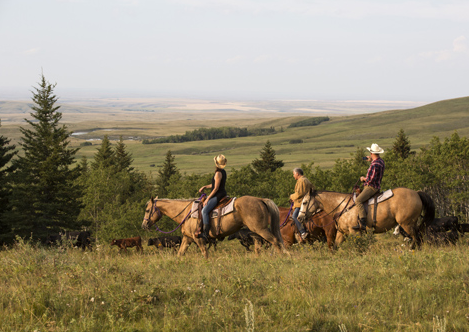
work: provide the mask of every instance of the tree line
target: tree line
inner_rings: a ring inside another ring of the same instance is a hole
[[[77,162],[75,156],[78,149],[69,146],[70,131],[60,123],[62,115],[56,105],[57,99],[53,92],[55,85],[50,85],[42,75],[39,85],[33,92],[32,120],[25,120],[28,127],[21,127],[21,155],[8,137],[0,136],[0,243],[5,244],[11,243],[17,236],[39,240],[50,234],[65,230],[91,230],[94,237],[100,242],[107,242],[113,238],[145,235],[140,227],[146,203],[151,196],[163,198],[193,198],[199,196],[198,189],[211,181],[213,173],[209,171],[205,174],[182,174],[177,167],[176,156],[168,150],[162,166],[154,178],[132,167],[133,160],[122,139],[112,143],[106,135],[91,160],[84,158]],[[439,216],[455,215],[467,222],[469,211],[469,140],[455,133],[441,141],[437,136],[418,151],[412,151],[410,141],[404,131],[400,129],[392,147],[388,147],[383,157],[386,167],[381,189],[401,187],[425,191],[434,199]],[[258,157],[249,164],[238,169],[230,168],[226,188],[231,197],[248,195],[270,198],[279,206],[289,207],[289,196],[296,185],[291,170],[283,170],[284,162],[278,159],[271,143],[267,140]],[[331,169],[323,169],[314,165],[314,161],[299,166],[317,189],[349,193],[361,175],[365,175],[369,164],[361,158],[368,152],[363,148],[357,148],[348,158],[338,159]],[[159,227],[166,230],[174,228],[175,224],[166,217],[159,222]]]
[[[188,131],[183,135],[172,135],[167,137],[157,138],[151,140],[145,139],[141,142],[144,144],[171,143],[179,143],[193,141],[209,140],[253,136],[257,136],[275,134],[276,132],[275,127],[253,129],[234,127],[222,127],[220,128],[200,128],[192,131]]]

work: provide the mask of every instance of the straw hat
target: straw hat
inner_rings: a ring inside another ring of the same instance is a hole
[[[372,147],[367,147],[367,149],[370,153],[375,154],[379,154],[384,153],[384,150],[381,148],[380,148],[378,144],[374,143],[370,146]]]
[[[216,167],[221,169],[225,168],[227,161],[226,157],[223,155],[221,154],[215,157],[214,156],[214,160]]]

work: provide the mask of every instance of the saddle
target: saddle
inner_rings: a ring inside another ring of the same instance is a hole
[[[373,205],[374,205],[373,222],[373,226],[375,226],[377,222],[376,220],[377,210],[378,203],[380,203],[394,196],[393,195],[392,189],[389,189],[383,192],[378,192],[374,195],[366,202],[363,205],[367,214],[368,214],[368,206]],[[355,192],[353,195],[353,199],[354,205],[357,197],[359,193]]]
[[[215,221],[216,231],[215,237],[220,234],[221,226],[221,217],[226,215],[234,211],[234,202],[237,197],[224,196],[220,201],[210,213],[210,219]],[[202,231],[203,227],[202,218],[202,213],[203,203],[206,199],[205,195],[202,199],[194,201],[191,211],[191,218],[197,218],[198,220],[197,229],[194,235],[198,236]]]

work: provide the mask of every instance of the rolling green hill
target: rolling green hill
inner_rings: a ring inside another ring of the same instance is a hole
[[[173,120],[169,119],[167,114],[164,122],[151,117],[147,123],[129,116],[125,121],[114,116],[100,117],[98,121],[88,121],[68,124],[72,131],[80,131],[99,128],[93,133],[93,137],[101,137],[106,134],[113,138],[123,135],[124,139],[129,136],[144,138],[180,134],[199,127],[219,127],[227,124],[235,126],[247,126],[251,128],[264,128],[273,126],[279,131],[281,126],[284,131],[273,135],[180,143],[172,143],[144,145],[138,140],[126,140],[125,142],[134,159],[134,166],[142,171],[155,173],[163,163],[166,152],[170,149],[175,156],[177,167],[186,174],[211,172],[213,165],[213,156],[222,153],[228,158],[228,170],[232,167],[239,168],[248,164],[258,156],[266,141],[270,140],[277,154],[277,158],[285,162],[285,169],[292,168],[310,162],[325,168],[332,167],[338,158],[348,158],[358,147],[363,148],[376,142],[386,150],[391,148],[398,131],[402,128],[409,137],[414,150],[430,142],[433,136],[449,137],[456,129],[461,136],[469,136],[469,97],[437,102],[416,108],[337,117],[330,117],[330,121],[324,122],[317,126],[309,127],[286,128],[292,123],[309,117],[307,116],[288,116],[288,114],[270,114],[254,116],[248,113],[231,113],[232,119],[222,118],[208,121],[193,114],[190,119],[178,117],[176,113]],[[99,146],[95,145],[81,148],[78,158],[84,155],[91,159]],[[15,135],[15,128],[1,124],[2,135]],[[73,145],[77,146],[91,135],[73,137]],[[292,139],[303,139],[303,144],[288,144]]]

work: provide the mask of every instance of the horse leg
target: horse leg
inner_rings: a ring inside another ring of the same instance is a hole
[[[262,240],[256,237],[253,237],[254,243],[254,247],[255,247],[254,251],[257,256],[258,254],[259,256],[260,252],[262,245]]]
[[[263,238],[274,246],[279,253],[286,252],[285,248],[280,243],[278,239],[267,229],[263,229],[261,230],[256,230],[255,232]],[[257,241],[256,244],[257,246]]]
[[[336,248],[342,243],[345,241],[345,237],[343,233],[341,232],[337,232],[335,240],[335,246]]]
[[[194,241],[200,249],[202,253],[202,254],[207,260],[208,256],[208,251],[205,245],[205,243],[203,239],[195,238],[197,239],[193,239]]]
[[[184,235],[182,240],[181,243],[177,256],[180,257],[184,255],[189,246],[192,242],[193,241],[192,238],[189,237]]]
[[[416,224],[415,222],[413,228],[412,226],[408,224],[404,225],[400,224],[400,225],[407,234],[412,237],[413,241],[412,242],[411,249],[419,248],[422,242],[422,238],[420,232],[416,226]]]
[[[325,230],[329,250],[333,253],[336,248],[335,241],[337,233],[337,231],[335,225],[332,226],[334,227],[330,227],[326,229]]]

